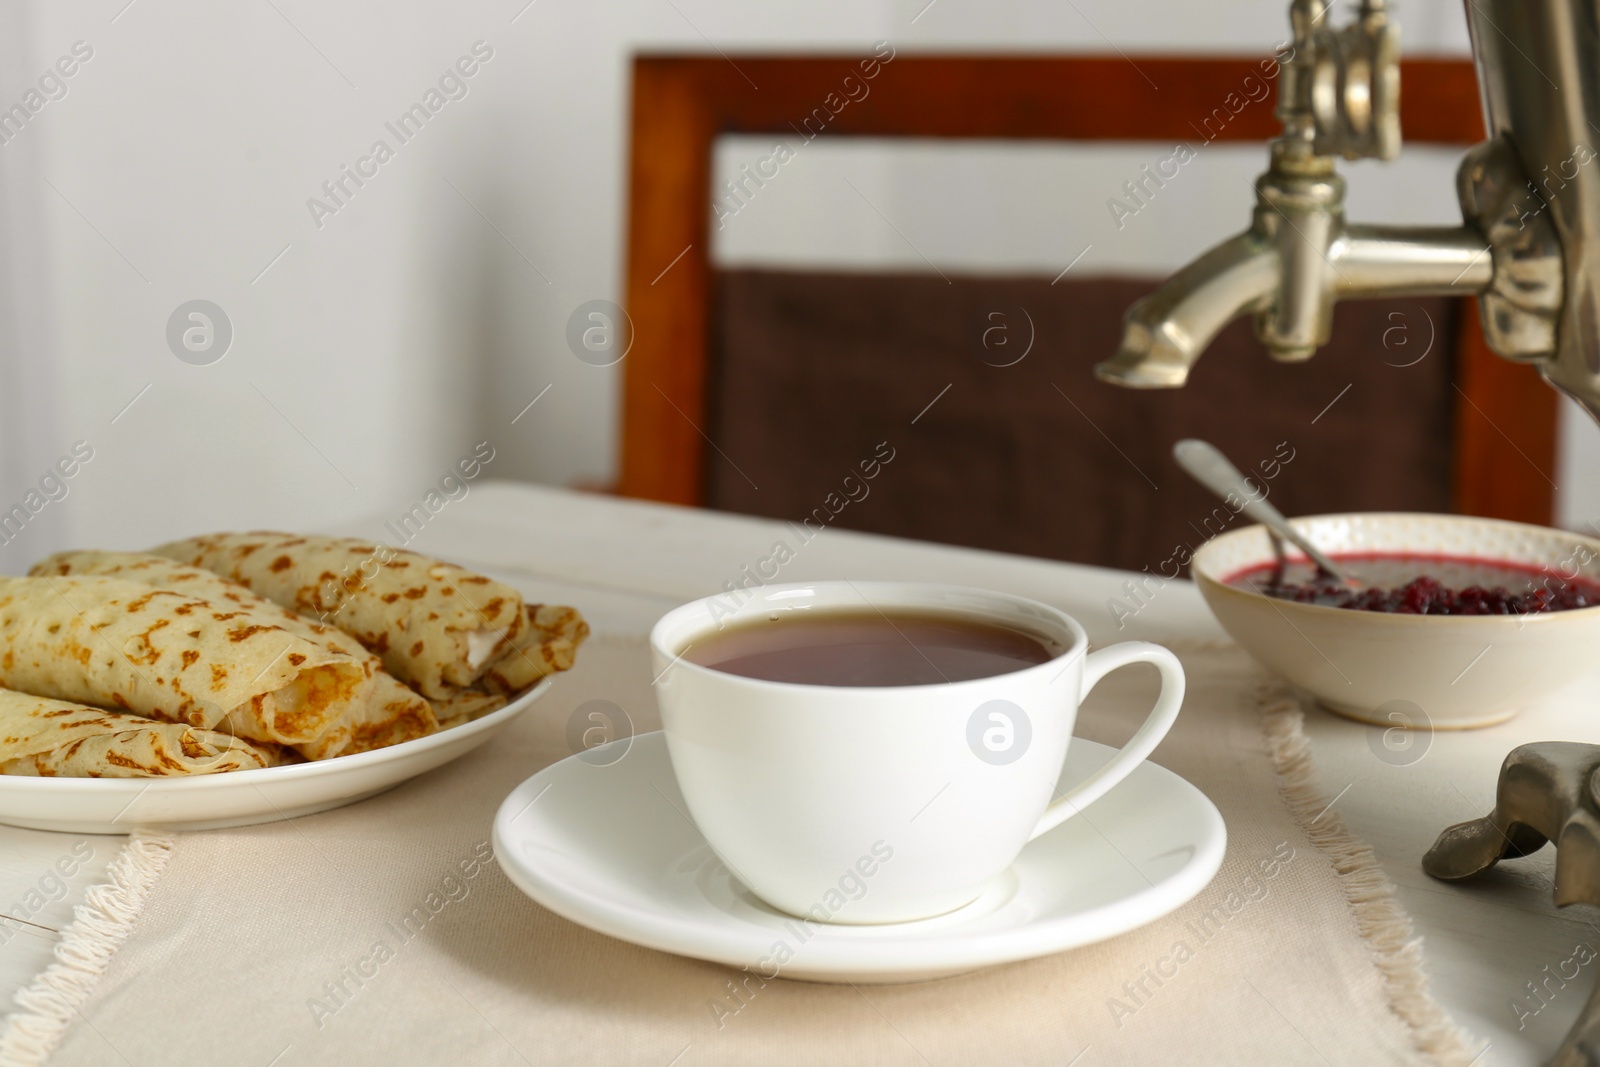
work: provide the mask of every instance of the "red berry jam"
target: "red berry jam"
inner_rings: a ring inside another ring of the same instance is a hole
[[[1584,608],[1600,604],[1600,580],[1574,574],[1575,566],[1553,569],[1502,561],[1446,556],[1375,554],[1351,554],[1331,557],[1350,578],[1344,582],[1322,573],[1311,562],[1291,561],[1281,568],[1274,562],[1247,568],[1228,577],[1224,584],[1295,602],[1384,613],[1439,615],[1517,615]]]

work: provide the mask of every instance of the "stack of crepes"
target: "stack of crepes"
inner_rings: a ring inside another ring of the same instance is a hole
[[[218,535],[165,545],[151,554],[87,551],[62,553],[39,562],[27,578],[0,577],[0,774],[112,777],[176,775],[250,769],[358,753],[415,739],[471,720],[505,705],[547,675],[570,667],[589,627],[573,608],[525,603],[515,589],[459,567],[400,550],[352,540],[274,533]]]

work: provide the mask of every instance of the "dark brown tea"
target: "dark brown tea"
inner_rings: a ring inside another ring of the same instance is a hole
[[[816,612],[787,610],[753,621],[741,622],[699,639],[681,654],[689,662],[733,674],[770,681],[833,686],[902,686],[964,681],[1012,672],[1050,660],[1064,650],[1020,630],[949,614],[891,611],[886,613],[853,611]]]

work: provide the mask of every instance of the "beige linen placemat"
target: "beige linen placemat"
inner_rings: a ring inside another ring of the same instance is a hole
[[[1226,862],[1208,889],[1173,915],[1099,945],[937,982],[887,987],[771,982],[732,1004],[732,970],[617,942],[556,917],[517,892],[490,858],[489,825],[500,800],[527,775],[568,754],[566,723],[579,703],[602,698],[625,708],[639,731],[657,728],[646,647],[639,639],[597,638],[583,649],[578,667],[496,741],[463,759],[360,805],[291,822],[180,836],[129,938],[109,961],[79,969],[102,974],[63,1037],[52,1064],[441,1064],[596,1063],[683,1067],[705,1064],[1292,1064],[1470,1063],[1469,1045],[1427,996],[1408,922],[1367,849],[1347,835],[1314,786],[1296,707],[1236,648],[1178,647],[1190,679],[1185,711],[1154,758],[1202,788],[1220,808],[1230,830]],[[1080,735],[1121,744],[1150,705],[1155,683],[1141,671],[1118,671],[1101,684],[1082,714]]]

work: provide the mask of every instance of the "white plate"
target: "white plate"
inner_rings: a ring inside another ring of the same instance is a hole
[[[271,768],[176,778],[46,778],[0,775],[0,822],[33,829],[79,833],[127,833],[136,826],[188,831],[247,825],[308,815],[363,800],[461,756],[482,744],[522,713],[551,686],[548,677],[517,700],[482,718],[429,736],[382,749],[320,761]]]
[[[781,977],[830,982],[884,983],[930,979],[1062,951],[1110,938],[1164,916],[1194,897],[1213,878],[1223,858],[1227,833],[1218,810],[1197,788],[1161,766],[1145,762],[1089,810],[1094,823],[1077,817],[1029,844],[1014,865],[971,905],[936,919],[881,926],[845,926],[808,923],[773,910],[731,877],[690,820],[672,771],[662,733],[650,733],[590,750],[542,770],[512,792],[496,814],[493,831],[496,857],[512,881],[537,902],[573,922],[624,941],[773,976],[776,942],[786,942],[793,956],[778,968]],[[1114,749],[1078,738],[1072,742],[1060,786],[1081,781],[1113,755]]]

